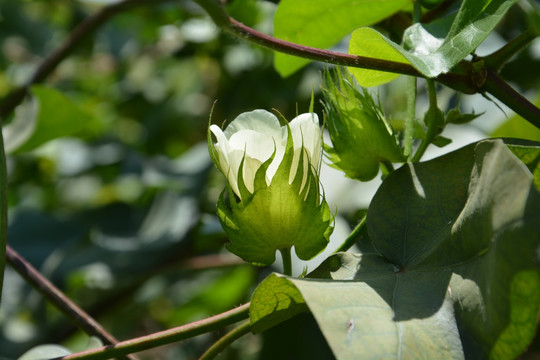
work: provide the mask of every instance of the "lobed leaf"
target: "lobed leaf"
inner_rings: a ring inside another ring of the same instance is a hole
[[[540,305],[540,280],[534,259],[540,240],[538,225],[540,218],[540,194],[533,189],[531,173],[507,148],[501,140],[489,140],[476,143],[439,158],[423,163],[405,165],[388,176],[377,192],[368,211],[367,223],[369,236],[379,254],[361,255],[341,253],[329,258],[306,279],[286,279],[298,290],[316,319],[335,356],[339,359],[357,358],[361,354],[364,359],[396,358],[405,359],[507,359],[517,357],[528,345],[535,333],[536,318]],[[260,304],[255,300],[252,304],[254,311]]]

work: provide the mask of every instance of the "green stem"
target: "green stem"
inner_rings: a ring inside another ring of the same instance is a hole
[[[381,164],[382,176],[383,181],[388,175],[394,171],[394,169],[393,165],[390,161],[386,160],[382,161],[381,160],[380,166]]]
[[[502,47],[498,50],[487,56],[483,58],[486,66],[496,72],[500,70],[504,64],[508,62],[511,58],[525,47],[536,38],[535,32],[530,29],[528,29],[507,43]]]
[[[239,307],[209,318],[149,335],[120,342],[114,345],[106,346],[73,354],[60,358],[63,360],[72,360],[76,359],[93,360],[101,360],[108,359],[149,349],[179,341],[209,332],[248,318],[249,314],[249,302]]]
[[[430,143],[432,142],[434,137],[433,135],[434,131],[433,127],[438,125],[434,122],[431,122],[425,125],[429,126],[426,131],[426,136],[421,142],[416,152],[412,158],[410,162],[417,162],[421,159]],[[428,87],[429,100],[430,106],[428,111],[438,111],[437,101],[437,97],[435,83],[432,79],[426,79]]]
[[[367,216],[364,216],[362,219],[356,226],[347,238],[343,243],[334,253],[340,252],[344,252],[348,250],[355,244],[359,237],[366,233],[367,231]]]
[[[414,0],[413,17],[413,23],[417,23],[420,21],[421,13],[421,6],[418,0]]]
[[[410,77],[408,87],[407,110],[407,114],[404,132],[404,154],[409,161],[412,156],[412,148],[414,129],[416,118],[416,99],[417,77]]]
[[[435,83],[432,79],[428,79],[426,80],[428,88],[428,92],[430,108],[437,108],[437,95],[436,90]]]
[[[412,156],[412,146],[413,140],[414,128],[416,117],[416,103],[417,81],[417,77],[409,77],[407,96],[407,116],[405,121],[404,138],[404,154],[409,161]],[[414,2],[413,22],[415,23],[419,22],[421,11],[420,5],[418,1]]]
[[[291,276],[292,276],[292,262],[291,253],[291,249],[290,247],[285,249],[280,249],[280,252],[282,256],[283,262],[283,271],[284,275]]]
[[[530,102],[503,80],[494,72],[488,69],[486,75],[486,79],[482,87],[482,90],[489,93],[499,100],[526,120],[535,126],[540,129],[540,109]]]
[[[251,326],[250,321],[246,321],[231,331],[221,338],[209,348],[207,350],[198,360],[209,360],[213,359],[219,355],[224,349],[238,339],[243,336],[250,332]]]
[[[6,255],[7,237],[7,225],[8,227],[7,210],[8,206],[7,171],[6,160],[2,130],[0,126],[0,304],[3,286],[4,271]]]
[[[7,261],[27,282],[41,294],[60,311],[70,319],[79,328],[86,333],[98,337],[104,344],[113,345],[119,342],[117,339],[106,331],[99,323],[83,310],[79,307],[66,296],[36,269],[14,250],[9,246],[7,246]],[[129,358],[135,359],[136,358],[127,356]]]

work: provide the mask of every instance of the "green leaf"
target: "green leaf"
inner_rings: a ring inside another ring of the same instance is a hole
[[[92,125],[93,118],[64,95],[56,90],[45,86],[32,86],[31,91],[37,103],[37,116],[34,122],[28,124],[31,128],[29,138],[17,148],[16,152],[24,152],[32,150],[49,141],[57,138],[79,134],[85,129]]]
[[[71,352],[65,348],[59,345],[51,344],[47,344],[45,345],[40,345],[33,348],[24,353],[18,360],[44,360],[53,359],[65,356],[71,354]]]
[[[398,45],[388,40],[380,33],[373,29],[365,27],[357,29],[352,33],[349,45],[349,53],[360,56],[369,57],[403,63],[410,63],[408,59],[397,49]],[[383,84],[398,78],[401,74],[356,68],[349,68],[349,70],[355,77],[358,83],[364,87],[371,87]]]
[[[464,0],[456,17],[447,17],[426,25],[418,23],[413,25],[406,30],[403,37],[404,46],[400,46],[374,30],[360,29],[353,32],[350,43],[349,53],[352,54],[409,63],[429,79],[449,71],[457,64],[478,47],[495,27],[510,7],[514,4],[516,0]],[[379,72],[361,69],[352,71],[361,85],[366,86],[376,86],[392,80],[397,76],[393,74],[384,75]]]
[[[533,176],[533,181],[536,188],[540,193],[540,143],[536,142],[529,141],[525,141],[521,139],[503,139],[512,153],[520,159],[528,168],[532,172]]]
[[[259,333],[272,327],[302,312],[306,311],[307,308],[304,300],[294,285],[286,278],[278,274],[271,274],[259,285],[252,296],[250,310],[250,320],[253,333]]]
[[[373,24],[393,14],[411,2],[410,0],[387,0],[383,1],[361,0],[354,1],[344,0],[281,0],[277,9],[274,20],[274,36],[281,39],[300,44],[320,48],[328,48],[334,45],[356,28]],[[308,60],[276,52],[274,65],[279,73],[283,76],[288,76],[307,64]]]
[[[429,162],[405,165],[388,176],[375,195],[368,211],[368,234],[379,254],[359,255],[340,253],[328,259],[306,279],[287,279],[301,294],[338,360],[356,358],[361,354],[363,359],[397,358],[404,359],[515,359],[528,345],[535,333],[537,313],[540,305],[540,281],[534,260],[539,241],[540,195],[532,189],[532,175],[499,139],[476,143]]]

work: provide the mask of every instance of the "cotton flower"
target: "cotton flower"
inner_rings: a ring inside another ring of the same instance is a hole
[[[221,223],[231,242],[227,247],[231,251],[247,261],[261,265],[271,264],[275,259],[276,250],[290,249],[293,245],[297,254],[302,260],[310,259],[324,249],[332,229],[332,216],[324,199],[321,195],[318,175],[322,148],[322,137],[317,115],[313,113],[300,114],[288,124],[282,126],[276,116],[264,110],[256,110],[239,115],[223,130],[215,125],[210,126],[209,139],[209,149],[214,163],[226,177],[228,181],[228,190],[224,191],[218,203],[218,213]],[[216,138],[216,144],[212,141],[211,133]]]
[[[218,167],[226,176],[236,195],[242,198],[238,185],[238,177],[239,169],[243,164],[242,173],[243,180],[247,189],[250,193],[254,193],[254,184],[255,174],[262,164],[274,155],[265,175],[266,184],[269,185],[283,159],[287,145],[288,131],[287,126],[281,126],[276,116],[264,110],[256,110],[239,115],[223,132],[217,125],[211,125],[210,130],[218,140],[215,149],[219,160]],[[294,155],[289,177],[289,183],[292,183],[297,171],[301,155],[303,155],[303,167],[301,191],[305,185],[308,170],[311,166],[318,170],[321,154],[321,131],[319,127],[317,114],[312,113],[300,114],[288,124],[293,138]]]

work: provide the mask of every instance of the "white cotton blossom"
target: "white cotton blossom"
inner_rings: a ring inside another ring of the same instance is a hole
[[[273,159],[266,172],[266,184],[270,185],[275,174],[284,157],[288,135],[287,125],[281,126],[276,116],[264,110],[257,110],[241,114],[223,130],[214,124],[209,128],[216,138],[215,149],[218,157],[220,170],[226,175],[229,183],[236,194],[241,197],[238,185],[238,174],[243,159],[243,169],[242,176],[247,189],[253,194],[255,174],[262,164],[274,155]],[[293,161],[290,171],[289,183],[293,181],[296,174],[301,154],[305,155],[303,164],[304,168],[301,190],[305,184],[309,167],[318,170],[321,156],[322,144],[321,132],[317,115],[313,113],[307,113],[297,116],[288,124],[293,138],[294,154]]]

